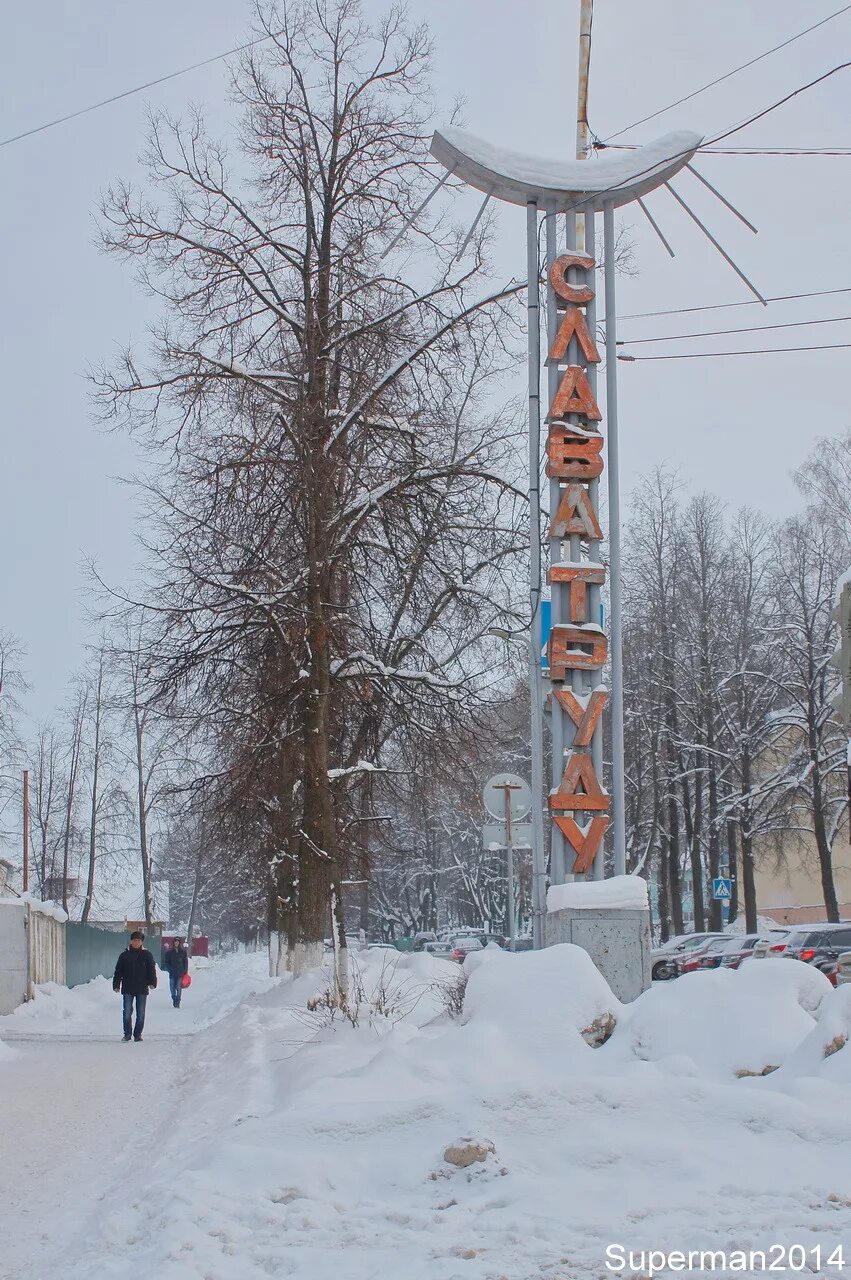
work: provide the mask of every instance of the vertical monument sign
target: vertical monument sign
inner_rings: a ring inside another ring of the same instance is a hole
[[[609,696],[602,682],[610,648],[602,625],[601,590],[606,579],[599,503],[600,479],[604,470],[602,416],[596,397],[596,367],[601,361],[594,334],[596,293],[595,262],[591,255],[570,250],[547,258],[549,407],[547,418],[546,473],[550,481],[549,571],[553,616],[548,648],[553,734],[553,774],[549,805],[552,822],[552,879],[591,872],[602,875],[603,861],[598,857],[609,822],[610,799],[602,779],[602,718]],[[554,235],[548,218],[547,248],[551,252]],[[586,219],[586,233],[593,244],[593,222]]]
[[[604,876],[603,841],[610,822],[613,828],[613,865],[616,875],[625,869],[622,670],[621,666],[617,433],[617,397],[614,298],[614,209],[638,200],[663,184],[670,189],[670,179],[689,163],[703,140],[693,133],[675,133],[611,160],[556,162],[508,151],[453,127],[435,132],[430,151],[446,170],[434,192],[452,175],[491,198],[526,207],[527,213],[531,571],[530,685],[532,694],[533,908],[539,923],[546,909],[547,849],[551,884],[576,875]],[[543,828],[543,726],[540,660],[541,547],[540,542],[540,486],[542,462],[549,482],[548,579],[552,596],[552,627],[548,644],[553,773],[548,799],[549,841]],[[597,400],[597,369],[602,357],[597,345],[595,215],[602,212],[606,308],[606,423]],[[542,458],[540,388],[541,362],[539,295],[542,278],[546,288],[546,445]],[[611,725],[611,797],[604,783],[603,720],[608,713]],[[603,531],[599,496],[606,467],[609,528]],[[609,640],[603,626],[602,593],[610,573]],[[576,251],[576,215],[585,218],[584,251]],[[540,249],[541,215],[546,236],[542,274]],[[610,669],[611,690],[605,687],[604,672]]]

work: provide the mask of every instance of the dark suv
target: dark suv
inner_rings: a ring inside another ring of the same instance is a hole
[[[839,955],[851,949],[851,922],[842,922],[834,924],[824,924],[795,928],[787,939],[783,957],[797,959],[811,964],[823,971],[834,970]]]

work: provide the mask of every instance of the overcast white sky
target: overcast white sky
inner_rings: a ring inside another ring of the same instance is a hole
[[[126,582],[136,561],[132,496],[113,477],[133,471],[133,451],[126,440],[100,434],[92,424],[84,370],[129,339],[142,339],[150,305],[118,262],[100,257],[93,244],[97,194],[116,176],[134,176],[144,131],[146,103],[179,111],[192,101],[225,129],[229,114],[225,65],[218,64],[1,150],[4,198],[0,211],[5,272],[0,475],[0,625],[16,633],[28,651],[29,712],[40,720],[62,700],[87,638],[83,560],[91,555],[109,579]],[[735,506],[747,501],[778,517],[797,503],[789,473],[819,436],[848,430],[848,353],[842,350],[730,360],[696,360],[620,365],[623,489],[661,460]],[[250,20],[250,6],[231,0],[148,0],[144,6],[54,0],[18,7],[8,20],[3,52],[1,136],[7,136],[242,42]],[[429,21],[435,40],[435,84],[442,104],[464,93],[468,128],[495,142],[544,155],[573,155],[578,0],[410,0],[411,16]],[[787,0],[719,0],[703,6],[676,0],[598,1],[594,24],[590,104],[591,126],[600,137],[679,97],[837,8],[840,0],[804,5]],[[686,176],[694,204],[766,295],[851,285],[848,212],[851,158],[706,157],[701,168],[760,228],[754,237]],[[740,75],[627,136],[638,143],[680,126],[710,135],[850,57],[850,12]],[[640,275],[619,283],[619,313],[746,299],[745,289],[667,196],[656,194],[650,202],[679,253],[672,263],[640,216],[632,216]],[[733,139],[740,145],[849,146],[849,74],[843,72]],[[851,314],[851,293],[843,297],[621,324],[621,335],[634,337]],[[718,340],[715,348],[851,341],[851,324]],[[522,211],[500,213],[499,262],[506,276],[525,273]],[[713,340],[705,340],[638,351],[709,349]],[[385,6],[366,0],[368,12]]]

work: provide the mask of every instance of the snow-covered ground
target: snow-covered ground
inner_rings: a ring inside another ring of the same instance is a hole
[[[196,1033],[231,1013],[246,996],[268,989],[277,982],[268,978],[268,963],[265,954],[233,955],[216,963],[200,957],[193,958],[191,966],[192,986],[185,992],[179,1009],[174,1009],[170,1000],[168,976],[158,969],[158,986],[149,996],[146,1013],[145,1040]],[[35,999],[18,1007],[13,1013],[0,1018],[0,1040],[31,1039],[38,1037],[77,1039],[94,1037],[113,1040],[121,1036],[121,999],[113,992],[110,980],[100,977],[82,986],[71,989],[52,983],[38,987]]]
[[[450,1017],[442,991],[459,979],[459,968],[430,956],[400,956],[389,974],[385,952],[360,955],[363,1004],[357,1027],[306,1007],[327,985],[327,973],[273,984],[262,977],[262,957],[213,963],[206,972],[212,1009],[216,991],[257,988],[223,1019],[190,1039],[134,1044],[20,1042],[0,1064],[4,1119],[15,1115],[16,1139],[0,1147],[0,1173],[32,1207],[10,1274],[41,1280],[58,1257],[69,1280],[117,1280],[131,1269],[165,1280],[363,1280],[392,1275],[414,1280],[566,1280],[605,1277],[608,1244],[633,1249],[759,1249],[778,1242],[831,1252],[842,1242],[851,1269],[851,1045],[851,986],[834,992],[819,973],[794,961],[750,961],[740,970],[690,974],[621,1008],[583,951],[565,945],[542,953],[479,953],[464,962],[470,977],[460,1016]],[[491,1141],[495,1154],[464,1169],[444,1162],[443,1149],[463,1136]],[[0,1196],[0,1242],[10,1237]],[[381,1013],[367,1007],[378,990]],[[83,1011],[70,1019],[83,1032]],[[54,1017],[61,1034],[70,1018]],[[823,1264],[823,1277],[843,1274]]]

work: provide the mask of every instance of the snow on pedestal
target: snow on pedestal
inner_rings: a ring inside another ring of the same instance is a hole
[[[619,999],[626,1002],[633,1000],[650,985],[650,933],[647,883],[639,876],[619,876],[603,881],[579,881],[549,888],[547,899],[547,915],[545,919],[545,946],[551,947],[561,943],[572,943],[585,950]]]
[[[564,909],[648,910],[647,882],[641,877],[632,875],[623,875],[600,881],[578,881],[550,887],[547,894],[547,911],[552,912]]]

